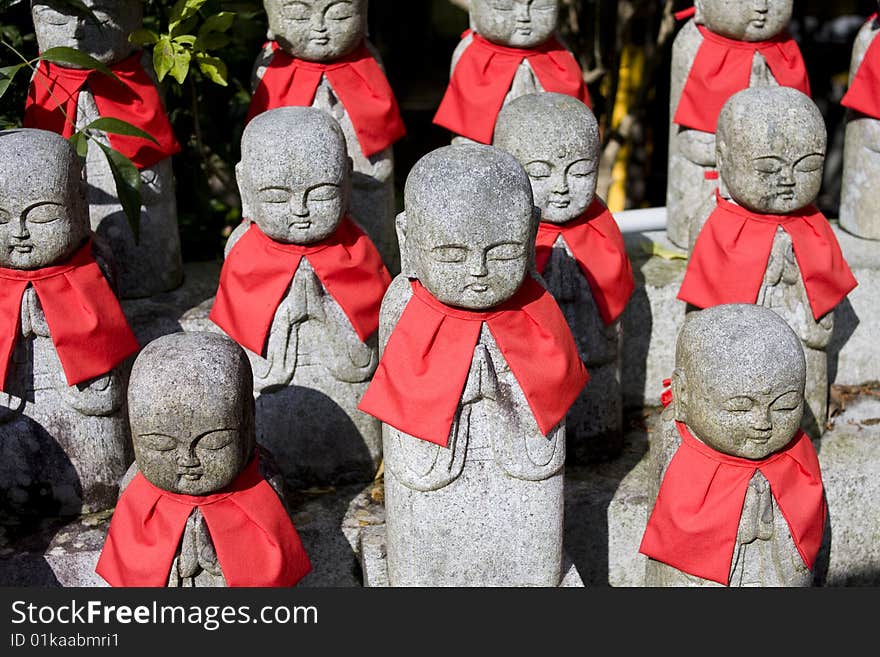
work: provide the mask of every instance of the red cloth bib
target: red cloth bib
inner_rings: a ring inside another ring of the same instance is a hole
[[[547,435],[563,418],[589,379],[567,324],[553,297],[534,278],[528,277],[514,297],[492,311],[478,312],[446,306],[433,297],[418,281],[412,281],[413,295],[389,339],[373,379],[358,408],[407,434],[446,447],[454,417],[465,386],[482,325],[486,323],[523,392],[543,435]]]
[[[811,92],[807,70],[800,50],[796,42],[788,35],[781,35],[767,41],[749,42],[729,39],[714,33],[701,26],[697,26],[703,39],[687,78],[673,122],[681,126],[715,134],[719,116],[724,105],[733,95],[749,87],[753,60],[756,52],[760,52],[767,62],[774,77],[781,86],[795,88],[809,96]]]
[[[819,210],[812,206],[788,215],[767,215],[755,213],[718,196],[717,206],[698,235],[678,298],[700,308],[733,303],[755,303],[760,291],[777,229],[780,225],[790,236],[814,317],[818,320],[837,305],[858,284],[845,260],[831,226]]]
[[[60,107],[72,122],[76,116],[79,93],[87,83],[94,97],[101,118],[116,118],[132,124],[153,136],[159,145],[143,138],[108,133],[110,146],[131,160],[138,169],[145,169],[181,150],[154,82],[143,68],[141,62],[142,52],[136,52],[123,61],[107,67],[118,77],[118,81],[95,70],[70,68],[43,61],[39,63],[28,94],[23,125],[27,128],[50,130],[68,138],[75,132],[75,125],[66,119]]]
[[[876,119],[880,119],[880,40],[875,36],[869,46],[846,94],[841,101],[842,105]],[[877,13],[868,18],[869,23],[877,20]]]
[[[539,271],[543,273],[551,255],[553,246],[560,235],[573,254],[589,285],[591,292],[604,322],[609,325],[617,319],[623,311],[635,287],[631,264],[626,252],[623,237],[617,224],[612,215],[601,201],[596,199],[582,216],[565,224],[539,223],[536,244],[536,264]]]
[[[676,422],[682,442],[672,459],[664,477],[640,547],[641,553],[691,575],[728,585],[737,534],[748,484],[758,469],[770,483],[772,494],[789,527],[793,541],[805,565],[812,570],[821,543],[827,514],[820,467],[815,450],[808,437],[801,430],[787,447],[763,460],[750,460],[719,453],[692,436],[684,424]]]
[[[275,313],[291,282],[302,258],[306,258],[329,293],[342,308],[361,340],[366,341],[378,328],[381,301],[391,279],[376,248],[367,236],[349,218],[344,218],[331,236],[321,242],[307,246],[278,243],[267,236],[253,223],[228,254],[222,269],[216,298],[209,317],[239,344],[260,355],[263,351]]]
[[[554,37],[534,49],[511,48],[495,44],[468,29],[461,37],[472,36],[472,41],[462,54],[455,68],[447,90],[433,122],[458,134],[484,144],[491,144],[497,118],[513,82],[517,69],[523,60],[527,60],[545,91],[564,94],[575,97],[590,106],[590,100],[580,67],[572,54]]]
[[[107,373],[126,358],[139,350],[139,344],[127,322],[119,302],[92,254],[92,243],[89,241],[67,261],[60,265],[29,271],[0,268],[0,348],[0,383],[5,384],[15,343],[19,333],[22,297],[29,284],[33,286],[41,304],[50,333],[64,371],[68,385],[75,385]]]
[[[259,472],[256,456],[230,486],[222,492],[204,496],[192,496],[168,492],[153,485],[139,472],[121,495],[113,515],[107,537],[95,571],[113,587],[166,587],[172,563],[184,532],[187,519],[195,509],[199,508],[207,524],[223,574],[229,587],[292,587],[312,569],[298,534],[277,494]]]
[[[272,41],[273,56],[255,92],[246,119],[246,123],[262,112],[285,106],[311,106],[322,77],[326,77],[351,119],[364,156],[369,157],[387,148],[404,136],[406,132],[394,93],[381,67],[364,44],[351,54],[330,63],[311,62],[292,57]]]

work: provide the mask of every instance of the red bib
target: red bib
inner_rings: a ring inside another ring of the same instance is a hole
[[[880,41],[875,36],[867,50],[846,94],[841,101],[842,105],[875,119],[880,119]],[[877,13],[869,18],[869,23],[877,21]]]
[[[298,534],[277,494],[259,472],[256,456],[232,484],[223,492],[204,496],[192,496],[168,492],[153,485],[139,472],[121,495],[113,515],[108,534],[95,571],[113,587],[166,587],[172,563],[184,532],[187,519],[198,507],[207,524],[223,574],[229,587],[292,587],[312,569]]]
[[[760,291],[777,229],[780,225],[790,236],[814,318],[818,320],[837,305],[858,284],[845,260],[831,226],[819,210],[812,206],[788,215],[765,215],[752,212],[718,196],[717,206],[698,235],[678,298],[700,308],[733,303],[756,303]]]
[[[376,248],[366,235],[349,218],[344,218],[331,236],[321,242],[307,246],[278,243],[267,236],[253,223],[228,254],[222,269],[216,298],[209,317],[239,344],[258,354],[263,352],[275,313],[291,282],[302,258],[306,258],[323,285],[344,311],[361,340],[366,341],[378,328],[381,301],[391,279]]]
[[[795,88],[809,96],[811,92],[807,70],[798,44],[790,36],[781,35],[767,41],[749,42],[729,39],[698,26],[703,39],[687,78],[673,122],[683,127],[696,129],[704,132],[715,133],[719,116],[724,105],[733,95],[749,87],[753,60],[756,52],[760,52],[767,62],[774,77],[781,86]]]
[[[358,408],[407,434],[446,447],[454,417],[465,386],[482,325],[486,323],[523,392],[543,435],[547,435],[563,418],[589,379],[567,324],[553,297],[534,278],[528,277],[514,297],[491,311],[477,312],[446,306],[436,299],[416,281],[412,281],[413,295],[389,339],[373,379]]]
[[[30,271],[0,268],[0,347],[0,383],[5,384],[15,343],[19,333],[22,297],[28,285],[32,285],[41,304],[52,340],[63,368],[68,385],[75,385],[107,373],[126,358],[139,350],[139,344],[128,324],[118,300],[92,254],[92,244],[90,240],[63,264]]]
[[[513,82],[517,69],[526,59],[546,92],[559,93],[575,97],[590,106],[590,100],[580,67],[572,54],[554,37],[533,49],[510,48],[492,43],[469,29],[461,37],[472,36],[472,41],[462,54],[453,72],[449,85],[433,122],[458,134],[484,144],[491,144],[497,118]]]
[[[737,533],[748,486],[757,469],[770,483],[772,494],[789,527],[793,541],[805,565],[812,570],[821,543],[827,514],[820,468],[815,449],[807,436],[801,430],[786,448],[762,460],[750,460],[719,453],[692,436],[684,424],[676,422],[682,442],[672,459],[664,477],[640,547],[641,553],[691,575],[728,585]]]
[[[634,289],[635,285],[631,264],[626,252],[623,237],[617,224],[612,215],[601,201],[596,199],[582,216],[564,224],[540,223],[537,235],[536,266],[543,273],[551,255],[553,247],[560,235],[574,256],[588,283],[595,302],[605,324],[609,325],[617,319],[623,311]]]
[[[311,106],[322,77],[326,77],[351,119],[364,156],[369,157],[387,148],[405,135],[405,129],[394,93],[381,67],[364,44],[351,54],[330,63],[311,62],[292,57],[272,41],[273,56],[255,92],[246,119],[246,123],[262,112],[285,106]]]
[[[116,118],[132,124],[153,136],[159,144],[142,138],[108,133],[110,146],[128,158],[140,169],[145,169],[168,157],[180,152],[181,148],[176,138],[155,84],[141,65],[142,53],[138,51],[123,61],[107,67],[118,77],[118,81],[95,70],[70,68],[43,61],[39,63],[30,87],[25,110],[24,127],[49,130],[68,138],[76,131],[72,122],[76,116],[79,93],[87,83],[94,97],[101,118]],[[65,119],[62,109],[70,120]]]

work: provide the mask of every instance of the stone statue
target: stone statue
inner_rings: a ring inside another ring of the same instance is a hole
[[[718,306],[689,315],[677,341],[674,372],[660,431],[652,442],[651,453],[656,502],[640,550],[648,555],[647,586],[809,586],[827,515],[818,457],[808,437],[798,429],[804,408],[803,394],[807,370],[799,338],[779,316],[759,306],[734,304]]]
[[[60,46],[74,48],[93,57],[114,72],[116,80],[97,71],[41,62],[31,84],[24,122],[24,126],[56,131],[67,137],[100,118],[121,119],[152,135],[158,143],[95,129],[89,131],[95,139],[128,157],[140,171],[142,204],[137,236],[122,209],[112,171],[104,152],[93,144],[89,146],[85,168],[89,189],[89,200],[92,229],[112,250],[118,271],[120,294],[123,298],[144,297],[176,288],[182,281],[183,274],[171,156],[180,150],[160,97],[150,55],[134,50],[127,38],[142,25],[143,3],[139,0],[84,0],[83,4],[94,13],[99,24],[75,12],[70,6],[54,0],[32,0],[32,13],[38,45],[41,51]]]
[[[391,586],[557,586],[562,568],[563,474],[565,455],[565,415],[588,379],[568,327],[556,303],[531,272],[537,218],[528,177],[513,156],[483,144],[444,147],[425,156],[412,169],[405,188],[405,212],[397,218],[405,271],[393,281],[383,301],[380,329],[382,360],[359,408],[383,419],[388,578]]]
[[[257,440],[273,452],[289,482],[301,486],[372,480],[381,459],[381,423],[356,409],[378,362],[377,333],[381,301],[391,279],[369,237],[348,214],[351,195],[351,166],[343,131],[335,120],[317,108],[283,107],[257,115],[245,128],[237,173],[246,220],[231,234],[211,319],[248,350],[252,362],[257,403]]]
[[[826,348],[833,332],[833,309],[857,285],[827,219],[813,205],[821,187],[826,147],[826,132],[823,118],[813,101],[795,89],[765,87],[745,90],[733,96],[724,107],[718,123],[716,154],[721,186],[730,201],[722,197],[698,236],[678,298],[701,308],[726,303],[755,303],[772,309],[788,321],[804,343],[807,367],[805,430],[815,437],[823,433],[827,417],[828,382]]]
[[[110,268],[100,252],[93,250],[81,163],[70,143],[53,132],[29,129],[0,132],[0,337],[0,496],[0,515],[66,516],[109,509],[115,504],[119,481],[132,459],[124,406],[125,386],[119,365],[139,348],[109,282]]]
[[[342,126],[354,166],[353,175],[352,214],[361,222],[391,268],[396,271],[399,256],[393,225],[395,208],[393,144],[406,133],[394,94],[385,76],[378,53],[367,39],[367,0],[263,0],[269,23],[268,41],[256,61],[253,80],[254,97],[247,119],[272,108],[292,105],[317,107],[333,116]]]
[[[809,94],[809,83],[803,59],[797,45],[785,32],[792,15],[793,0],[746,0],[739,2],[724,0],[696,0],[696,16],[685,24],[674,41],[671,72],[669,163],[667,188],[668,238],[682,248],[690,248],[709,212],[717,184],[715,153],[715,128],[720,109],[731,95],[747,87],[788,85]]]
[[[847,120],[839,217],[841,227],[858,237],[880,241],[880,222],[877,218],[879,208],[874,199],[873,183],[880,175],[880,106],[877,101],[880,91],[877,87],[877,77],[875,72],[880,65],[880,42],[876,38],[880,28],[880,23],[876,16],[869,19],[857,35],[853,49],[849,91],[841,102],[850,109]]]
[[[633,273],[618,226],[602,201],[596,197],[599,145],[598,124],[590,109],[578,100],[561,94],[542,93],[523,96],[513,101],[501,111],[496,128],[494,145],[513,154],[529,175],[536,203],[542,215],[537,238],[537,266],[564,314],[577,343],[580,357],[588,367],[591,380],[568,414],[566,421],[569,459],[590,460],[613,458],[622,449],[622,395],[620,379],[620,316],[634,288]]]
[[[502,107],[519,96],[546,91],[570,95],[589,105],[590,100],[581,69],[573,55],[555,35],[558,23],[560,7],[560,0],[473,0],[470,4],[471,29],[466,31],[453,54],[449,85],[433,122],[455,133],[453,143],[476,143],[491,144],[496,120]]]
[[[250,365],[242,349],[223,335],[196,332],[165,335],[146,346],[133,365],[128,396],[129,414],[136,461],[117,505],[96,571],[113,586],[215,587],[230,586],[292,586],[310,571],[310,563],[288,514],[280,478],[272,474],[271,456],[256,451],[254,411]]]

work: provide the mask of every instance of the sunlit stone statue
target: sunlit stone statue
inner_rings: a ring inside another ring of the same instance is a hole
[[[351,165],[342,128],[329,115],[315,108],[283,107],[260,114],[247,125],[242,140],[242,158],[237,171],[246,220],[231,234],[211,319],[247,350],[252,361],[257,402],[257,440],[271,449],[289,482],[300,485],[323,485],[373,479],[381,459],[381,423],[356,409],[378,362],[377,333],[381,301],[391,279],[374,244],[348,213],[351,194]]]
[[[53,132],[29,129],[0,132],[0,455],[0,515],[17,517],[29,515],[57,516],[104,510],[114,506],[120,480],[132,458],[124,405],[125,386],[118,366],[139,348],[109,282],[109,267],[100,254],[93,249],[81,162],[68,142]]]
[[[528,173],[541,218],[537,236],[537,266],[562,310],[577,342],[580,357],[588,366],[590,381],[568,414],[566,424],[569,458],[592,459],[614,457],[622,447],[622,398],[619,361],[621,331],[618,319],[634,289],[633,273],[619,228],[604,204],[596,195],[599,149],[598,124],[590,109],[578,100],[561,94],[542,93],[523,96],[513,101],[500,112],[495,134],[494,145],[513,154]]]
[[[651,558],[647,565],[647,586],[808,586],[826,523],[827,512],[818,458],[810,439],[798,428],[805,405],[803,394],[807,370],[799,338],[778,315],[757,305],[722,305],[689,315],[678,337],[673,377],[661,428],[653,440],[651,457],[658,494],[640,549]]]
[[[76,49],[92,57],[112,70],[116,79],[97,71],[72,65],[41,62],[31,84],[24,120],[24,126],[52,130],[68,137],[99,119],[120,119],[153,136],[157,142],[116,133],[114,127],[94,128],[88,130],[98,142],[117,151],[132,161],[140,171],[142,203],[137,236],[123,210],[112,169],[104,152],[94,143],[89,145],[85,169],[89,187],[88,195],[92,228],[113,253],[118,273],[120,295],[124,298],[144,297],[178,287],[183,276],[174,181],[171,157],[180,150],[158,91],[150,55],[133,49],[127,37],[142,26],[143,3],[139,0],[84,0],[83,5],[92,11],[98,23],[76,12],[72,6],[52,0],[32,0],[32,14],[40,52],[62,46]]]
[[[383,420],[388,581],[393,586],[559,586],[563,561],[563,469],[565,457],[565,414],[586,383],[587,375],[570,332],[556,302],[532,274],[537,215],[527,174],[511,155],[489,146],[464,145],[444,147],[421,158],[408,177],[405,193],[406,211],[397,218],[405,271],[392,282],[383,302],[380,330],[382,361],[359,407]]]
[[[395,207],[394,190],[394,159],[392,145],[406,133],[394,94],[385,76],[378,54],[367,39],[367,0],[264,0],[269,26],[269,38],[255,64],[253,83],[254,96],[247,119],[264,111],[283,106],[311,106],[326,111],[339,122],[346,137],[348,152],[354,163],[352,205],[353,215],[361,222],[391,268],[396,270],[399,256],[393,225]]]

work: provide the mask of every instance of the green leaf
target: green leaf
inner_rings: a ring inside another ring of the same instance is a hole
[[[167,36],[163,36],[158,41],[153,51],[153,62],[155,71],[159,80],[161,82],[171,70],[174,63],[174,49],[171,41]]]
[[[178,0],[172,8],[169,19],[169,26],[172,30],[178,24],[195,15],[208,0]]]
[[[158,145],[158,141],[150,134],[125,121],[119,119],[108,117],[104,117],[95,120],[88,124],[83,130],[90,130],[88,129],[100,130],[104,132],[128,136],[139,137],[150,140]]]
[[[103,74],[118,80],[117,76],[104,64],[87,54],[76,49],[62,46],[58,46],[49,49],[41,53],[37,59],[63,65],[72,65],[84,68],[97,70]]]
[[[146,29],[138,29],[129,36],[129,42],[135,45],[142,46],[154,45],[158,42],[159,36],[153,31]]]
[[[179,44],[187,45],[191,47],[194,45],[197,39],[196,36],[189,34],[186,34],[173,38],[173,41]]]
[[[175,42],[174,46],[175,50],[173,63],[170,74],[179,84],[183,84],[188,73],[191,57],[190,51]]]
[[[198,22],[198,18],[196,15],[185,20],[180,23],[170,27],[169,33],[173,37],[177,37],[181,35],[189,33],[195,26]]]
[[[87,135],[83,132],[77,131],[68,139],[76,151],[79,157],[84,158],[86,157],[88,149],[88,140]]]
[[[221,12],[217,14],[209,16],[204,22],[200,28],[198,36],[202,39],[212,32],[226,32],[231,26],[235,19],[235,12]]]
[[[21,64],[10,66],[0,68],[0,99],[3,96],[13,80],[18,71],[26,65],[25,63],[21,63]]]
[[[96,140],[93,140],[103,151],[107,158],[116,187],[119,199],[133,232],[136,242],[139,241],[139,231],[141,204],[140,173],[133,163],[125,156]]]
[[[195,57],[200,71],[205,75],[213,82],[221,86],[228,86],[227,78],[228,73],[226,64],[218,58],[205,55],[201,53],[197,53]]]
[[[201,34],[194,45],[195,49],[203,52],[211,50],[218,50],[224,48],[230,43],[231,39],[227,35],[217,32],[213,32],[202,36]]]

